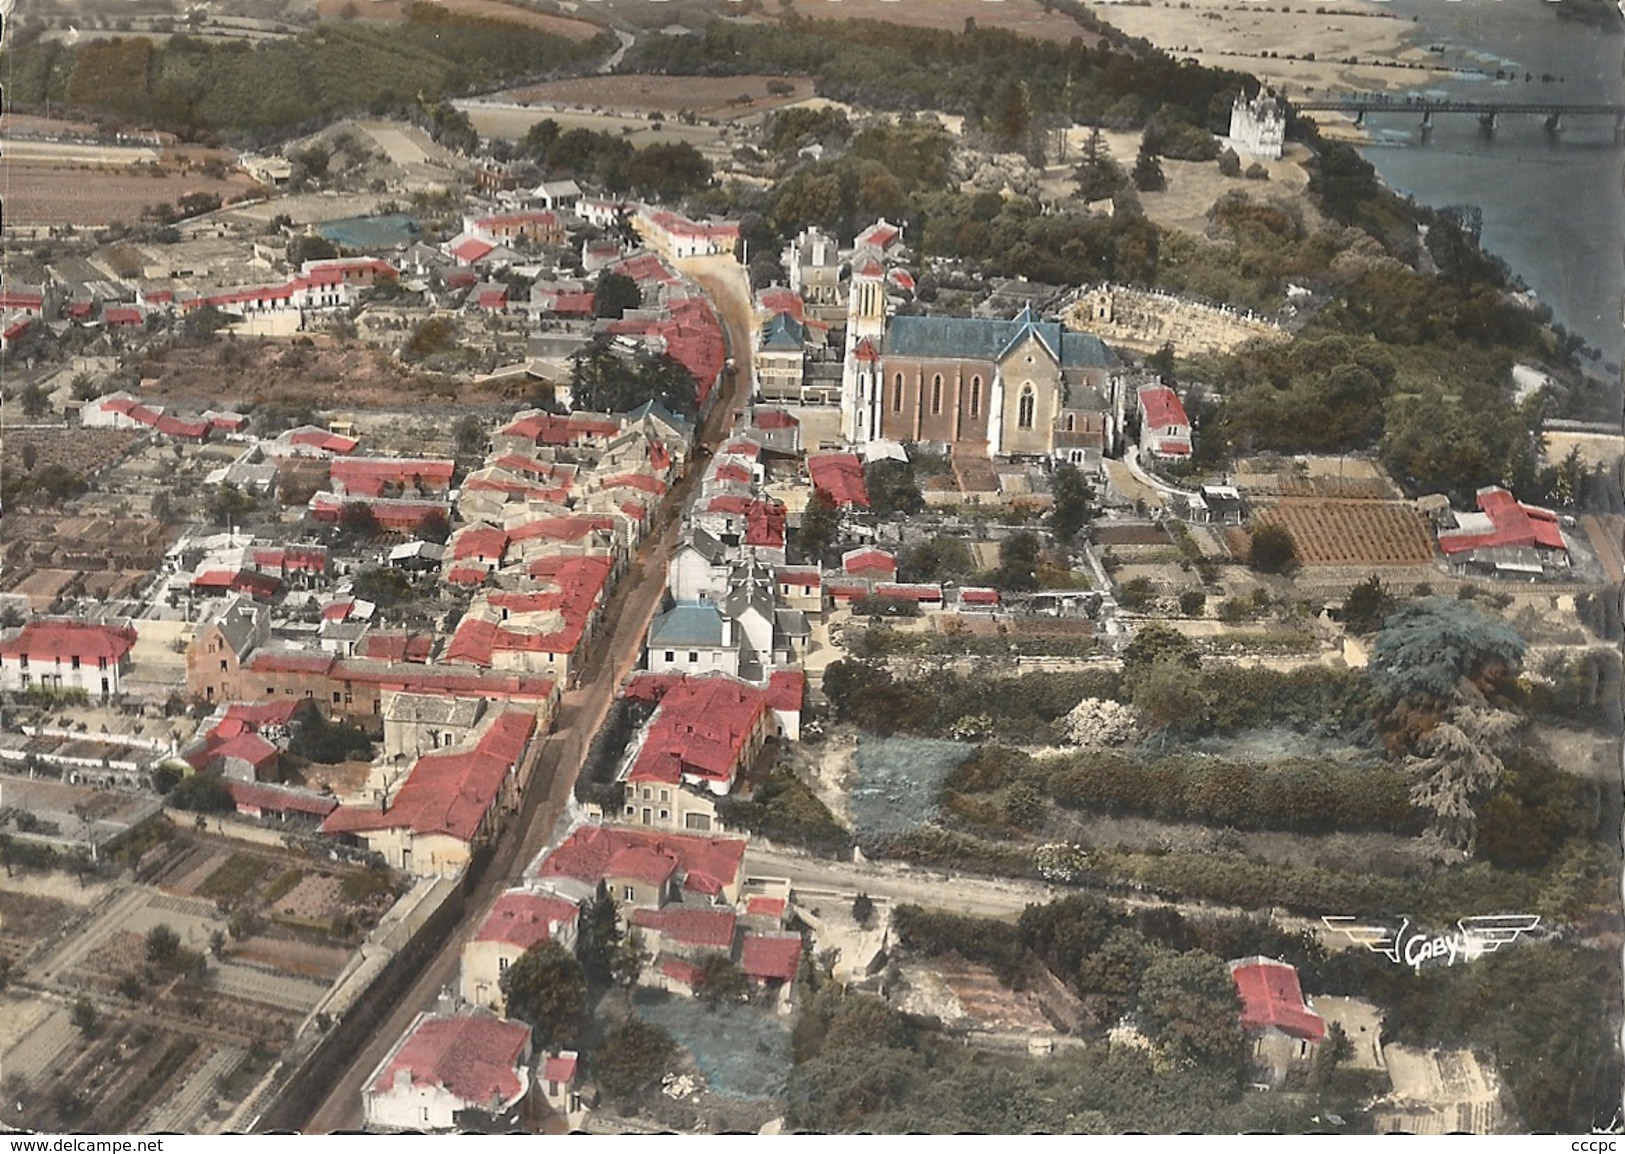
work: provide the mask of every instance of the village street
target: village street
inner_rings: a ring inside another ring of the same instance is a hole
[[[608,712],[618,686],[639,663],[644,637],[664,594],[667,562],[677,545],[682,522],[675,510],[686,510],[697,495],[704,470],[699,458],[708,456],[732,431],[734,413],[750,395],[751,313],[743,269],[729,256],[680,262],[684,272],[693,277],[717,303],[731,352],[742,364],[737,376],[727,376],[700,432],[695,454],[604,611],[604,627],[594,640],[577,686],[562,696],[554,735],[540,744],[519,818],[504,825],[491,861],[469,898],[466,915],[377,1030],[302,1129],[315,1134],[361,1126],[363,1082],[420,1012],[432,1007],[442,990],[455,986],[463,942],[499,893],[517,880],[519,872],[550,842],[569,802],[588,747]]]

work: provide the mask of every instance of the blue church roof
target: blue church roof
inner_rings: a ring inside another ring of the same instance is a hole
[[[1040,320],[1027,307],[1013,319],[912,316],[898,316],[889,320],[885,341],[885,352],[889,355],[998,361],[1030,334],[1036,336],[1064,367],[1103,367],[1112,363],[1111,353],[1096,336],[1068,331],[1058,322]]]

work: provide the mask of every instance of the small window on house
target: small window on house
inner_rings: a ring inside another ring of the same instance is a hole
[[[220,660],[220,668],[222,672],[228,671],[228,664],[226,660]],[[24,662],[26,668],[26,659],[25,657]]]
[[[1065,423],[1066,431],[1070,433],[1075,431],[1075,415],[1071,414],[1068,414]]]
[[[511,960],[505,957],[499,959],[499,974],[503,974],[507,972]]]
[[[662,802],[669,802],[669,790],[663,789],[659,791],[659,800]]]
[[[668,809],[661,809],[658,814],[662,820],[669,820],[670,814]]]
[[[81,666],[81,660],[79,656],[75,655],[71,657],[71,668],[74,670],[79,670]]]
[[[689,663],[698,663],[698,655],[697,651],[689,651],[688,656]]]
[[[636,899],[635,887],[626,885],[623,889],[623,900],[630,902]]]
[[[903,407],[904,391],[904,379],[902,373],[897,373],[894,377],[893,413],[900,413]]]
[[[652,792],[648,787],[642,789],[642,796],[643,800],[650,800],[652,796]]]
[[[675,655],[674,651],[665,651],[664,660],[669,663],[675,661]]]
[[[274,696],[275,692],[274,686],[267,686],[266,691],[267,695]]]
[[[336,704],[340,703],[342,696],[340,692],[334,691],[332,694],[332,701]]]

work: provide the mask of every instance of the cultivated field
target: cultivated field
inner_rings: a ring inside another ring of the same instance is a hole
[[[63,467],[80,476],[90,477],[120,459],[143,434],[134,430],[26,427],[7,429],[0,450],[0,471],[8,478],[28,474],[54,465]]]
[[[196,173],[181,174],[155,170],[151,172],[23,162],[7,155],[8,191],[5,200],[5,225],[7,229],[70,225],[80,227],[105,225],[116,222],[134,223],[152,206],[173,202],[190,193],[211,193],[225,201],[247,195],[257,186],[247,177],[238,173],[219,180]]]
[[[962,31],[968,19],[973,19],[977,26],[1008,29],[1031,37],[1066,42],[1080,36],[1091,48],[1099,38],[1061,12],[1049,10],[1035,0],[846,0],[839,4],[830,4],[823,0],[786,0],[769,8],[770,14],[813,19],[876,20],[911,26],[957,32]]]
[[[1280,525],[1291,535],[1300,562],[1306,566],[1339,565],[1400,566],[1426,564],[1433,558],[1433,543],[1425,518],[1417,511],[1400,503],[1369,501],[1327,503],[1317,499],[1286,499],[1258,511],[1254,523]]]
[[[497,0],[428,0],[437,6],[461,15],[509,22],[578,41],[589,40],[605,31],[599,26],[585,20],[534,11]],[[347,9],[352,10],[355,18],[386,23],[397,23],[405,21],[408,0],[319,0],[315,9],[325,19],[343,19]]]
[[[686,110],[712,119],[735,120],[812,97],[814,91],[811,79],[750,75],[722,77],[684,77],[637,74],[577,77],[518,88],[498,94],[498,98],[524,103],[614,110],[644,114],[658,112],[669,115]],[[792,93],[772,94],[766,86],[773,81],[793,85]]]

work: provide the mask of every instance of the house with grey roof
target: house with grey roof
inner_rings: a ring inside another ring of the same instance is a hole
[[[741,660],[740,632],[735,622],[725,614],[717,603],[710,601],[680,602],[654,619],[650,626],[646,646],[646,664],[651,671],[690,674],[722,672],[739,677]]]

